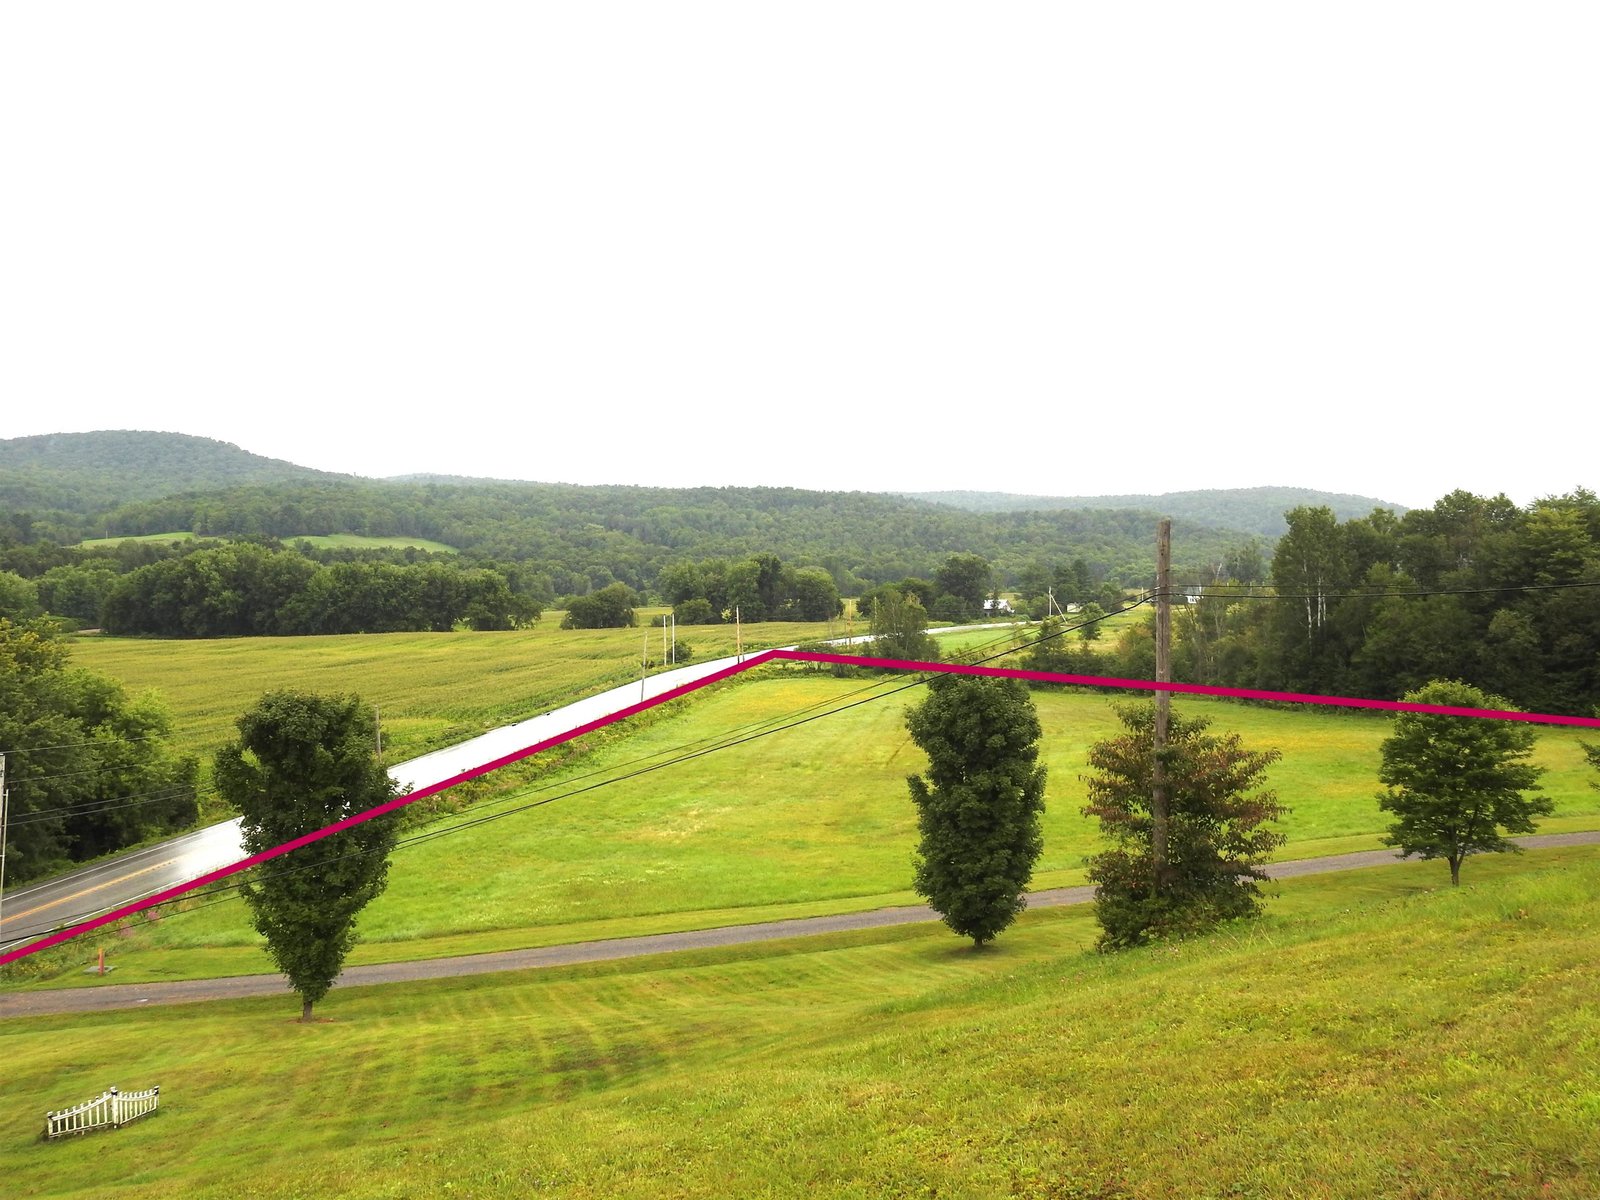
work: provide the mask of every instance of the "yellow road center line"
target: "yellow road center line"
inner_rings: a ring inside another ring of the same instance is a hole
[[[32,908],[19,913],[5,912],[3,917],[8,920],[19,920],[23,918],[69,902],[89,894],[171,865],[181,859],[174,858],[140,869]]]

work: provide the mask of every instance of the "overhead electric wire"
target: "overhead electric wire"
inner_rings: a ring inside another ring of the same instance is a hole
[[[52,745],[0,750],[0,755],[26,754],[52,750],[102,746],[105,742],[97,740],[87,740],[85,741]],[[161,739],[170,736],[165,734],[151,734],[138,737],[118,737],[117,741],[130,743]]]
[[[143,798],[135,799],[115,798],[99,801],[85,802],[70,809],[55,809],[24,812],[21,816],[10,818],[7,824],[12,828],[25,825],[60,820],[70,821],[85,817],[99,816],[103,813],[179,799],[194,793],[194,788],[176,787],[163,792],[138,794]]]

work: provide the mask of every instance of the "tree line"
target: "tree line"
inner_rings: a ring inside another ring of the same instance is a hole
[[[1276,547],[1264,585],[1244,586],[1223,571],[1188,578],[1174,614],[1173,678],[1192,682],[1283,691],[1393,699],[1437,679],[1460,679],[1533,711],[1589,716],[1600,703],[1600,498],[1581,489],[1519,507],[1504,497],[1484,498],[1460,490],[1400,518],[1384,510],[1340,523],[1327,508],[1296,508],[1287,514],[1288,531]],[[1148,622],[1125,633],[1098,672],[1151,679],[1154,668],[1154,640]]]
[[[197,761],[174,748],[169,714],[153,695],[129,697],[117,683],[85,671],[71,669],[66,645],[50,622],[16,623],[0,617],[0,753],[6,757],[6,785],[10,797],[6,852],[6,884],[21,883],[136,843],[150,836],[184,830],[198,819]]]
[[[279,538],[336,533],[424,538],[448,544],[475,558],[536,564],[549,574],[555,595],[584,594],[618,581],[649,594],[669,563],[741,559],[765,553],[828,571],[843,595],[909,576],[928,578],[950,553],[974,553],[994,563],[1001,583],[1017,581],[1028,569],[1082,557],[1099,580],[1131,584],[1148,576],[1148,513],[1130,511],[974,513],[886,495],[820,492],[781,488],[655,488],[496,483],[325,481],[247,485],[130,502],[83,519],[78,536],[129,536],[188,531],[203,537]],[[1177,526],[1187,563],[1197,567],[1220,559],[1250,536],[1179,521]]]
[[[320,564],[294,551],[277,551],[248,543],[235,543],[144,566],[119,579],[104,601],[101,622],[108,633],[187,637],[256,636],[452,630],[459,622],[480,630],[514,629],[538,619],[542,608],[532,596],[514,592],[508,579],[497,571],[436,561],[407,564],[373,561]]]

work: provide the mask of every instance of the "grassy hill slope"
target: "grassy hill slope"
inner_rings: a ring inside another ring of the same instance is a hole
[[[909,861],[917,833],[904,778],[924,765],[904,726],[903,709],[922,695],[903,675],[852,681],[796,669],[733,681],[587,740],[551,760],[508,769],[473,785],[475,818],[559,796],[558,801],[396,852],[389,889],[365,914],[353,962],[391,961],[751,922],[912,902]],[[1247,746],[1284,751],[1267,776],[1291,811],[1281,826],[1290,839],[1284,859],[1378,848],[1385,820],[1376,806],[1378,749],[1389,722],[1360,713],[1251,707],[1220,701],[1182,700],[1179,711],[1210,716],[1219,731],[1238,731]],[[1099,846],[1096,826],[1081,815],[1088,747],[1116,727],[1110,699],[1095,693],[1040,693],[1035,696],[1045,734],[1041,758],[1048,770],[1044,853],[1034,877],[1035,888],[1083,883],[1083,858]],[[238,901],[209,902],[105,942],[119,962],[119,982],[265,971],[269,963]],[[1537,754],[1558,813],[1540,827],[1549,831],[1595,828],[1600,805],[1575,729],[1542,729]],[[681,756],[847,705],[854,707],[684,762]],[[84,948],[55,983],[82,983],[71,967],[94,950]],[[1472,883],[1483,859],[1472,858],[1463,874]],[[418,660],[419,675],[437,667]]]
[[[1435,889],[1437,873],[1413,864],[1287,883],[1267,919],[1204,939],[1105,958],[1087,951],[1093,924],[1082,909],[1031,913],[982,954],[934,924],[548,971],[333,992],[320,1024],[297,1025],[289,998],[10,1021],[0,1031],[8,1101],[0,1115],[0,1174],[13,1194],[67,1198],[410,1196],[1025,1198],[1049,1200],[1264,1197],[1588,1200],[1600,1175],[1600,1046],[1592,980],[1600,945],[1600,855],[1585,847],[1490,864],[1473,887]],[[92,1096],[113,1080],[126,1088],[162,1085],[161,1111],[124,1129],[49,1145],[36,1140],[44,1111]]]

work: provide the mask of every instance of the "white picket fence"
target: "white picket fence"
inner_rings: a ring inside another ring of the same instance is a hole
[[[84,1102],[66,1110],[47,1113],[45,1138],[54,1138],[70,1134],[83,1133],[106,1127],[118,1127],[155,1110],[159,1100],[159,1085],[144,1091],[122,1094],[115,1086],[95,1099]]]

